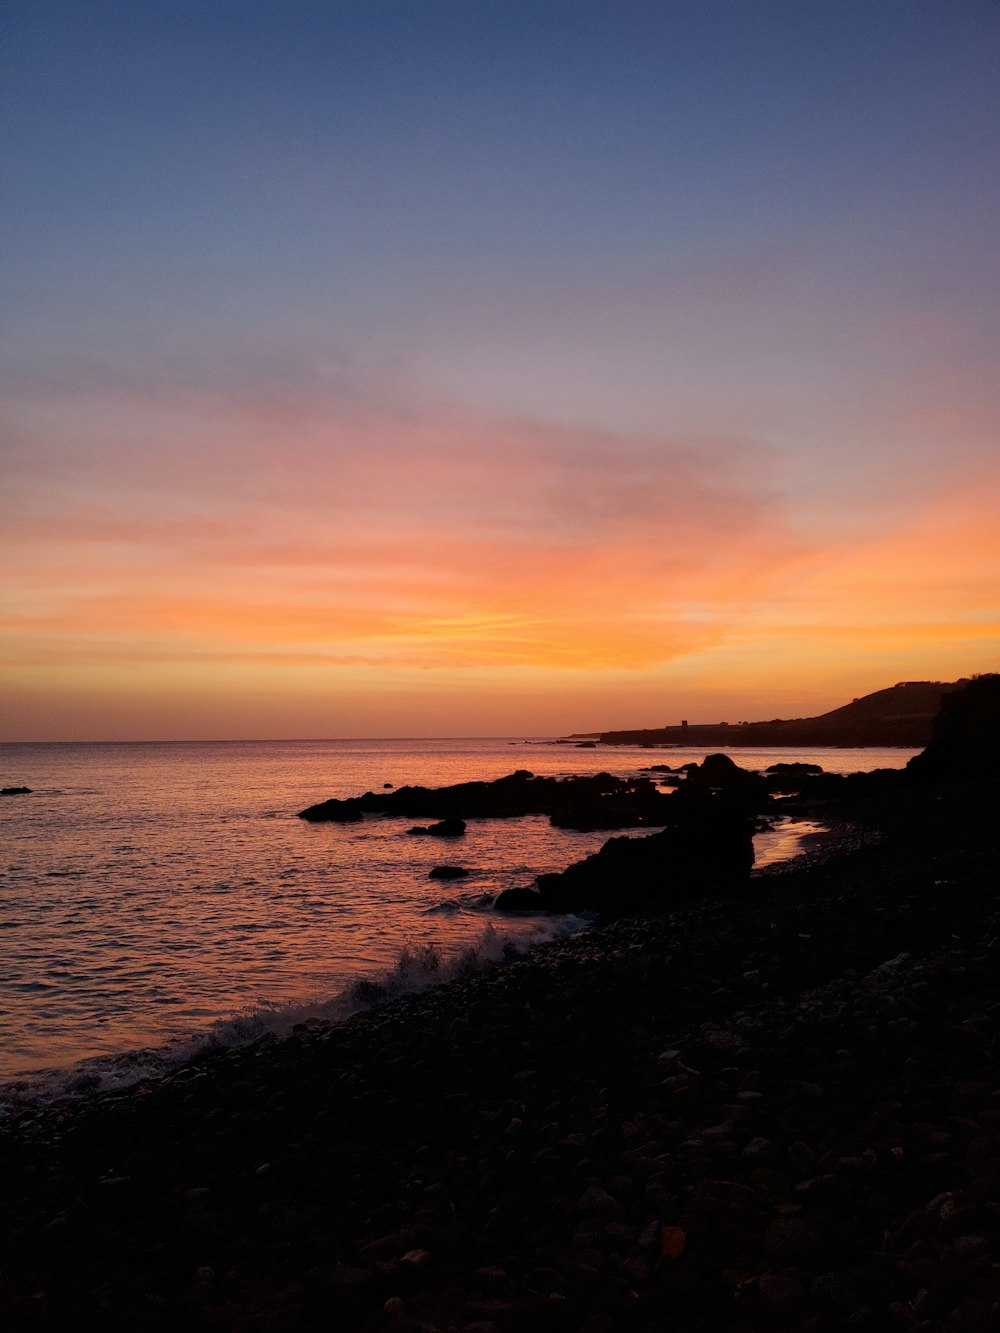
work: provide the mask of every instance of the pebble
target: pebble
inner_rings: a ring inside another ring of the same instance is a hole
[[[768,1273],[760,1277],[758,1284],[758,1291],[761,1298],[766,1304],[780,1311],[786,1311],[804,1303],[806,1296],[805,1288],[797,1280],[780,1274]]]
[[[608,1215],[618,1217],[623,1214],[622,1206],[609,1192],[597,1186],[590,1186],[580,1197],[577,1202],[576,1207],[579,1212]]]
[[[416,1248],[408,1251],[401,1256],[400,1262],[414,1268],[422,1267],[431,1257],[430,1252],[424,1249]]]

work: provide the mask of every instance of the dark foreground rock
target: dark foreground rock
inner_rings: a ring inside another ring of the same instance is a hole
[[[1000,1324],[1000,1079],[995,1025],[1000,934],[997,788],[952,785],[870,795],[844,811],[866,838],[817,864],[754,879],[751,893],[684,904],[657,920],[626,919],[547,948],[520,962],[374,1010],[340,1026],[309,1025],[290,1038],[199,1061],[160,1083],[9,1118],[0,1128],[0,1302],[11,1329],[349,1330],[353,1333],[629,1333],[715,1333],[719,1330],[992,1333]]]
[[[727,895],[748,884],[753,861],[753,824],[739,804],[693,785],[670,798],[671,825],[652,835],[610,838],[597,852],[559,872],[540,875],[533,888],[513,888],[500,893],[494,906],[501,912],[537,911],[559,913],[593,910],[607,916],[647,913],[659,914],[692,897]]]
[[[32,789],[26,786],[5,786],[0,789],[0,795],[7,796],[26,794],[31,794]]]
[[[996,781],[1000,770],[1000,675],[992,674],[973,679],[965,688],[943,697],[941,710],[934,724],[932,738],[927,748],[908,762],[907,775],[920,782],[947,782]]]

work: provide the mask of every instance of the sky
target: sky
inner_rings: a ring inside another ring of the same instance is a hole
[[[902,679],[949,680],[1000,666],[1000,6],[992,0],[290,0],[8,0],[1,22],[3,198],[0,487],[0,739],[51,740],[539,734],[815,714]]]

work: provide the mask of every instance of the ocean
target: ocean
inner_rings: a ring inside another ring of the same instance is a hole
[[[30,786],[32,794],[0,798],[0,1101],[30,1093],[116,1086],[156,1072],[210,1044],[231,1045],[314,1016],[338,1017],[377,998],[447,977],[586,924],[579,919],[498,919],[489,906],[495,893],[586,856],[612,835],[553,829],[546,817],[471,821],[461,843],[406,836],[413,819],[369,816],[362,824],[309,824],[296,812],[320,800],[415,783],[431,786],[498,777],[518,769],[554,776],[603,771],[629,776],[658,760],[676,764],[703,758],[705,750],[588,749],[546,740],[492,739],[20,744],[0,744],[0,786]],[[835,773],[903,766],[913,750],[872,748],[805,751],[774,748],[732,752],[742,766],[760,769],[782,758],[812,761]],[[758,864],[793,853],[806,826],[791,826],[758,838]],[[472,875],[450,883],[427,879],[429,870],[441,862],[462,864]]]

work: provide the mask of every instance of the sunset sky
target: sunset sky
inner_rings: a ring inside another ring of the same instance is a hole
[[[562,0],[7,0],[3,25],[3,431],[0,482],[2,738],[35,740],[525,734],[813,714],[902,679],[950,679],[1000,666],[1000,5],[990,0]]]

